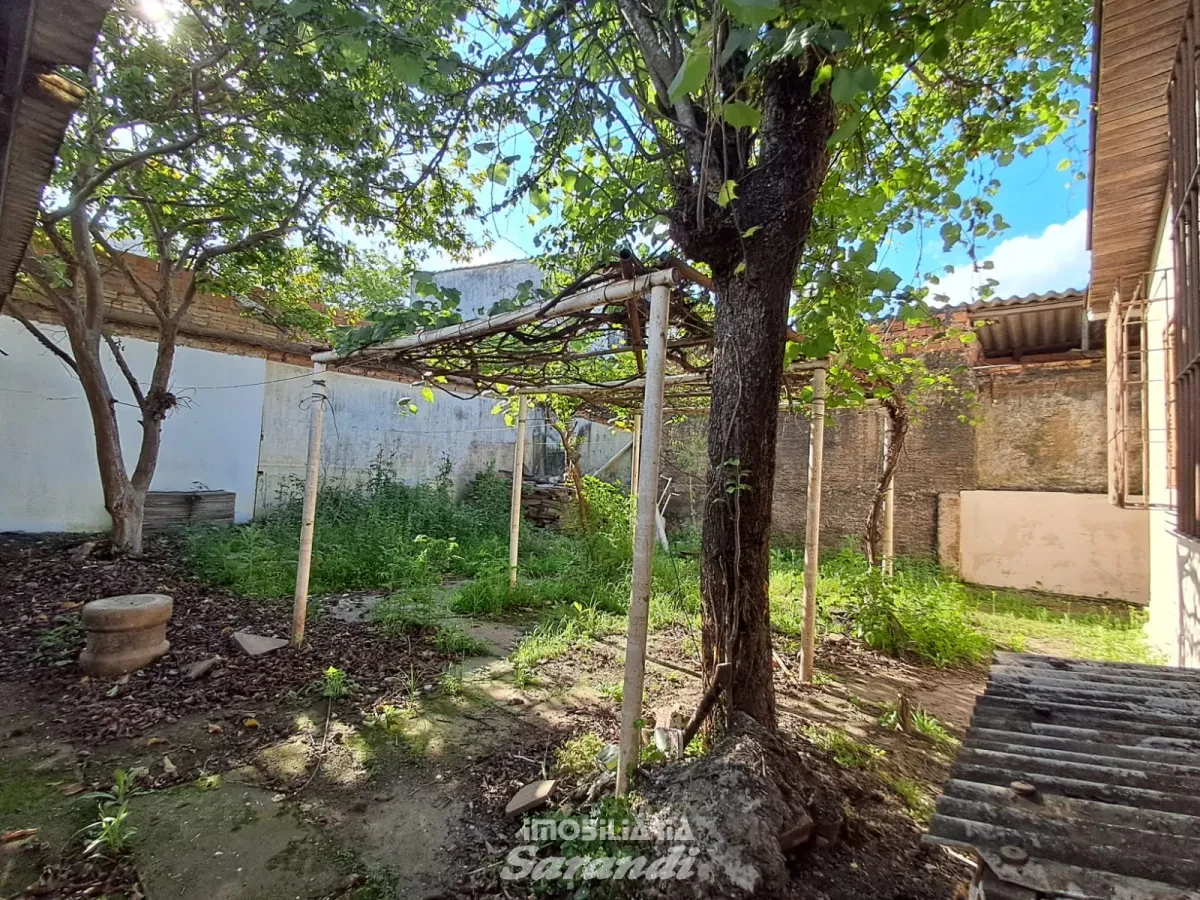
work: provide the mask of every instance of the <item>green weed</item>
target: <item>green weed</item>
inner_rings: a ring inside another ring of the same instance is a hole
[[[928,822],[934,811],[934,805],[928,793],[919,782],[911,779],[894,776],[889,773],[881,773],[882,779],[896,794],[901,800],[912,817],[919,822]]]
[[[1018,652],[1027,651],[1106,661],[1156,664],[1163,661],[1161,655],[1153,651],[1145,639],[1144,626],[1148,619],[1148,612],[1120,604],[1017,592],[971,588],[970,595],[974,622],[981,631],[999,645]]]
[[[909,729],[925,737],[940,750],[948,754],[954,754],[961,742],[933,715],[918,707],[913,707],[910,711]],[[900,720],[899,705],[893,702],[886,705],[878,721],[880,727],[890,730],[905,730]]]
[[[463,503],[455,503],[446,480],[431,485],[409,486],[398,481],[387,459],[379,458],[362,484],[324,486],[319,490],[310,587],[313,594],[369,589],[395,589],[435,584],[448,575],[475,576],[506,557],[510,484],[492,474],[477,476]],[[192,528],[186,536],[191,565],[202,577],[251,597],[285,597],[294,587],[301,508],[299,485],[289,485],[276,509],[248,526]]]
[[[556,750],[552,772],[557,777],[579,778],[597,770],[597,757],[605,747],[605,743],[597,734],[586,733],[566,741]]]
[[[851,737],[843,730],[819,725],[808,725],[802,731],[810,742],[830,755],[838,765],[850,768],[870,768],[885,755],[883,750],[872,745],[857,740]]]
[[[343,699],[348,695],[350,688],[350,683],[345,672],[337,667],[330,666],[323,673],[321,691],[321,696],[331,701]]]
[[[448,655],[460,658],[489,655],[490,651],[488,644],[482,640],[466,633],[456,626],[440,626],[434,636],[434,644],[438,650]]]

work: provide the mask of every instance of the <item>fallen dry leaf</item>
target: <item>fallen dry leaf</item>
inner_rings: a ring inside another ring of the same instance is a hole
[[[209,734],[219,734],[223,732],[222,726],[213,723],[209,723],[207,727]]]
[[[66,796],[74,796],[86,790],[86,786],[82,783],[75,783],[64,786],[60,789],[60,793]]]
[[[19,829],[7,832],[0,836],[0,842],[7,843],[25,839],[37,835],[40,829],[34,828]]]
[[[255,729],[260,727],[260,724],[258,720],[254,718],[249,718],[244,721],[244,727],[251,729]]]
[[[166,743],[165,739],[155,736],[148,738],[146,745],[147,747],[154,746],[158,744]]]
[[[170,760],[168,756],[164,755],[162,759],[162,764],[163,770],[166,775],[174,775],[177,771],[177,766]]]

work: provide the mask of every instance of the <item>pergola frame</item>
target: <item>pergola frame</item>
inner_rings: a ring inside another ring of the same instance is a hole
[[[610,353],[644,353],[644,376],[605,383],[510,384],[497,377],[489,383],[516,389],[518,400],[510,514],[509,585],[517,582],[523,472],[529,396],[558,394],[583,397],[638,410],[633,419],[633,493],[636,511],[633,540],[633,558],[616,793],[626,794],[631,774],[636,767],[641,742],[637,724],[642,712],[662,430],[668,396],[678,396],[686,406],[696,406],[695,398],[709,395],[709,372],[699,370],[668,374],[668,333],[671,325],[672,291],[679,278],[693,273],[672,267],[590,288],[553,301],[406,336],[350,351],[333,350],[314,353],[310,431],[291,640],[294,647],[303,643],[320,463],[326,366],[349,362],[364,356],[401,355],[404,370],[412,371],[414,355],[450,346],[457,347],[512,332],[514,328],[594,313],[596,309],[622,303],[630,315],[631,346],[611,348]],[[786,374],[811,373],[813,393],[808,482],[802,674],[806,681],[811,678],[814,650],[826,376],[828,359],[793,364]],[[644,341],[635,302],[648,295],[650,299]]]

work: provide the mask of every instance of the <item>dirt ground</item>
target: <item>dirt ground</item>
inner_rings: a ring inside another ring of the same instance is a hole
[[[160,899],[525,897],[531,886],[500,882],[498,870],[520,824],[503,816],[504,807],[522,784],[547,776],[564,740],[586,734],[617,740],[623,637],[615,635],[539,665],[535,683],[518,686],[504,657],[521,637],[522,622],[454,622],[489,643],[496,655],[456,662],[433,643],[432,629],[388,636],[363,619],[371,597],[328,598],[310,624],[304,651],[284,650],[253,659],[239,654],[228,638],[234,628],[283,637],[291,604],[237,598],[198,582],[181,569],[169,542],[153,542],[145,560],[109,560],[70,552],[78,540],[0,541],[0,835],[39,829],[0,843],[0,896],[143,896]],[[961,862],[921,842],[922,817],[949,768],[950,753],[924,736],[883,727],[879,718],[901,694],[960,735],[986,678],[984,670],[933,670],[876,654],[849,640],[829,639],[819,647],[817,684],[800,685],[796,656],[780,652],[776,686],[782,731],[805,749],[846,808],[841,838],[791,858],[795,897],[949,898],[966,872]],[[99,596],[154,591],[175,598],[168,656],[126,680],[88,679],[74,663],[84,639],[77,622],[80,605]],[[701,678],[687,650],[691,636],[679,629],[654,634],[648,664],[647,709],[659,723],[696,708]],[[85,793],[110,787],[117,767],[135,775],[135,793],[128,800],[133,852],[114,865],[80,856],[99,804]],[[818,737],[832,732],[876,749],[865,762],[834,763]],[[348,673],[350,693],[333,701],[322,696],[323,670],[332,665]],[[188,681],[189,664],[220,657],[208,673]],[[651,771],[651,780],[677,778],[685,763]]]

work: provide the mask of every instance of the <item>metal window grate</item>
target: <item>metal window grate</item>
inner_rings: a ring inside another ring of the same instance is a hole
[[[1170,134],[1172,232],[1175,261],[1174,351],[1173,359],[1175,414],[1175,482],[1177,490],[1177,530],[1190,536],[1200,537],[1200,404],[1200,162],[1197,105],[1200,101],[1200,74],[1197,57],[1197,2],[1191,3],[1175,62],[1168,93]]]

